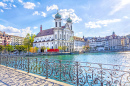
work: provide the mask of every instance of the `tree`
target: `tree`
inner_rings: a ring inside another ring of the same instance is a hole
[[[47,51],[48,50],[51,48],[47,47]]]
[[[19,51],[19,55],[21,51],[24,51],[25,47],[22,45],[16,45],[15,48],[16,49]]]
[[[62,46],[62,50],[64,50],[64,52],[67,48],[67,46]]]
[[[30,49],[30,47],[34,47],[33,46],[34,37],[37,36],[35,34],[31,34],[30,36],[29,32],[24,39],[24,42],[23,42],[26,47],[27,45],[27,51],[31,50]]]
[[[5,47],[6,51],[10,52],[14,50],[14,47],[11,45],[6,45]]]
[[[4,46],[2,45],[0,45],[0,53],[4,50]]]
[[[57,49],[62,50],[62,47],[60,46],[57,47],[59,48]]]

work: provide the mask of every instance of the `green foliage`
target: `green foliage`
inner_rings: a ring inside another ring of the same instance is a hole
[[[67,46],[62,46],[62,50],[64,50],[64,52],[67,48]]]
[[[36,52],[38,52],[38,49],[40,48],[34,47],[36,48]]]
[[[57,49],[62,50],[62,47],[60,46],[57,47],[59,48]]]
[[[4,46],[2,45],[0,45],[0,52],[4,50]]]
[[[16,45],[15,48],[16,49],[20,52],[23,51],[25,51],[25,46],[23,45]]]
[[[8,52],[15,50],[13,49],[15,48],[11,45],[6,45],[5,48]]]
[[[27,48],[28,51],[30,47],[34,47],[33,46],[34,37],[37,36],[35,34],[31,34],[30,36],[29,32],[24,39],[24,43],[23,41],[24,44]]]
[[[48,50],[51,48],[47,47],[47,51]]]

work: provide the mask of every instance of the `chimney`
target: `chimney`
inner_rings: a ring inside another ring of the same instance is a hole
[[[40,27],[40,33],[42,30],[42,24]]]

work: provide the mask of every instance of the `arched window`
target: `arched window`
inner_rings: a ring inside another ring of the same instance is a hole
[[[57,39],[57,35],[55,35],[55,39]]]
[[[61,27],[61,22],[59,22],[59,27]]]
[[[61,34],[60,35],[60,39],[62,39]]]
[[[57,26],[57,21],[55,24],[56,28]]]

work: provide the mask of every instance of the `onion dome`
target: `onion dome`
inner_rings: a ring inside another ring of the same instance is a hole
[[[71,23],[72,21],[73,20],[69,17],[67,20],[68,23]]]
[[[55,18],[61,18],[61,16],[58,11],[57,14],[56,13]]]

